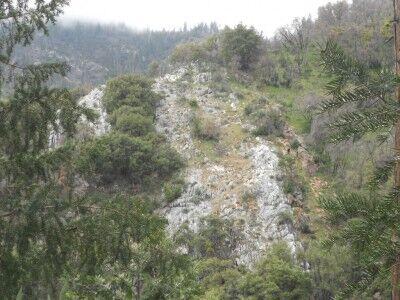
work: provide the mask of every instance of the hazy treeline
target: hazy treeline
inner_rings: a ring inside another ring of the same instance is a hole
[[[17,59],[26,63],[50,60],[57,61],[66,61],[72,68],[67,77],[66,84],[72,86],[89,84],[94,85],[102,83],[107,79],[119,74],[138,72],[146,71],[150,62],[164,60],[178,43],[202,38],[218,31],[217,23],[206,24],[202,23],[189,30],[185,25],[182,29],[170,31],[165,30],[159,31],[148,30],[140,31],[131,29],[123,25],[108,25],[77,22],[69,24],[59,24],[49,28],[49,36],[38,34],[28,49],[18,49],[16,55]]]

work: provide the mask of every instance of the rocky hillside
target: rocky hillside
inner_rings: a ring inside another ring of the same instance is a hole
[[[157,127],[160,132],[166,135],[172,144],[188,161],[188,165],[185,176],[187,187],[183,194],[175,201],[162,210],[169,222],[169,231],[174,234],[184,223],[188,225],[191,230],[196,231],[202,218],[212,214],[234,221],[235,230],[239,236],[239,241],[233,245],[233,253],[237,258],[239,263],[250,265],[258,260],[271,242],[280,239],[286,240],[293,251],[296,247],[296,234],[291,225],[283,220],[284,216],[292,214],[291,207],[282,189],[280,172],[278,166],[278,157],[276,147],[265,138],[255,137],[249,134],[253,126],[247,122],[242,111],[243,103],[234,93],[226,94],[215,91],[208,87],[212,79],[211,73],[201,72],[194,66],[187,68],[182,68],[157,80],[155,90],[166,95],[161,102],[157,112]],[[213,123],[219,136],[213,141],[204,141],[194,136],[193,122],[197,114]]]
[[[185,158],[187,166],[182,175],[185,182],[185,189],[178,198],[158,211],[168,220],[168,230],[172,236],[184,227],[196,234],[203,219],[210,216],[217,216],[233,223],[234,240],[229,241],[231,256],[236,258],[237,263],[251,266],[259,260],[274,241],[285,240],[294,254],[297,247],[301,247],[293,223],[289,221],[293,215],[291,204],[283,190],[282,181],[283,175],[279,167],[278,148],[268,138],[252,135],[255,127],[244,113],[245,101],[237,92],[222,92],[211,88],[213,78],[211,72],[201,71],[195,65],[181,68],[156,80],[154,90],[164,96],[157,109],[156,128],[161,134],[165,135],[173,147]],[[100,117],[97,123],[88,127],[93,134],[100,135],[106,132],[108,127],[105,112],[102,105],[102,100],[104,86],[100,86],[83,98],[80,102],[96,110]],[[216,135],[212,138],[199,137],[196,133],[195,123],[198,118],[211,123],[205,126]]]

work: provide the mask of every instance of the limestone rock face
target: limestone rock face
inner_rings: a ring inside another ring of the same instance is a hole
[[[80,104],[92,109],[98,114],[98,118],[94,124],[89,124],[94,131],[95,135],[102,135],[106,133],[110,130],[110,126],[107,121],[107,114],[104,107],[102,103],[102,99],[104,94],[105,85],[101,85],[93,90],[87,95],[80,100]]]
[[[92,90],[88,95],[83,97],[79,100],[79,104],[86,107],[93,109],[96,114],[98,115],[98,119],[93,123],[88,121],[84,118],[82,118],[81,122],[89,127],[91,134],[97,135],[102,135],[106,133],[110,130],[110,126],[107,121],[107,114],[104,108],[102,103],[102,99],[104,94],[105,85],[102,85]],[[63,134],[62,130],[57,132],[53,131],[49,137],[49,148],[56,148],[64,142]]]
[[[208,87],[212,77],[210,73],[201,71],[194,65],[187,68],[180,68],[176,72],[157,79],[154,89],[165,95],[157,110],[157,130],[165,135],[178,152],[189,161],[186,176],[187,188],[180,198],[162,209],[160,213],[166,217],[169,223],[168,230],[172,235],[184,224],[194,231],[198,230],[201,218],[214,214],[233,221],[241,235],[241,239],[232,250],[238,262],[251,266],[260,259],[272,242],[281,239],[286,240],[293,253],[298,245],[295,231],[290,222],[282,221],[282,216],[292,214],[288,199],[282,189],[278,164],[279,160],[274,145],[265,139],[234,133],[239,131],[248,132],[252,125],[247,123],[238,108],[240,104],[235,94],[216,92]],[[220,134],[219,141],[205,143],[212,148],[211,154],[201,150],[201,142],[193,136],[192,123],[193,116],[200,111],[207,115],[219,126]],[[196,108],[190,107],[189,101],[196,101]],[[187,81],[187,73],[191,74],[192,81]],[[218,157],[214,158],[216,152]]]

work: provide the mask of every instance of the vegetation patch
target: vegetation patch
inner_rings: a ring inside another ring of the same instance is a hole
[[[195,114],[192,120],[192,128],[194,136],[200,139],[205,140],[218,141],[218,140],[220,136],[220,128],[219,126],[212,117],[204,113],[200,113]]]
[[[106,135],[97,137],[82,144],[78,161],[78,169],[91,184],[104,184],[108,185],[128,183],[140,186],[154,178],[162,181],[174,174],[183,166],[183,162],[178,153],[171,148],[163,137],[156,133],[153,123],[155,115],[155,106],[160,96],[152,92],[152,81],[143,76],[135,75],[124,75],[108,81],[104,97],[104,103],[110,115],[110,122],[112,126],[111,132]]]

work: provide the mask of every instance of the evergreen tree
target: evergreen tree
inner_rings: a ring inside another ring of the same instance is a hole
[[[396,150],[392,159],[376,169],[373,177],[364,192],[347,194],[340,193],[332,198],[322,199],[320,204],[325,210],[327,219],[334,228],[331,232],[331,242],[346,245],[352,249],[357,261],[355,268],[359,268],[359,277],[342,294],[350,293],[356,289],[365,289],[371,286],[372,282],[380,282],[381,287],[390,282],[390,271],[397,262],[400,252],[400,228],[399,224],[400,212],[399,190],[395,188],[389,191],[382,186],[389,179],[398,155]],[[329,112],[333,114],[335,120],[327,126],[331,129],[331,141],[336,142],[351,139],[358,139],[367,134],[372,134],[382,141],[388,139],[393,128],[399,118],[399,105],[394,96],[394,91],[399,83],[399,78],[389,70],[372,70],[357,60],[348,56],[336,43],[329,41],[322,53],[322,58],[325,71],[333,77],[327,86],[327,91],[333,97],[321,105],[322,112]],[[394,283],[394,289],[398,283]]]
[[[253,63],[257,62],[260,54],[262,42],[262,38],[256,31],[253,27],[249,28],[239,23],[234,29],[226,28],[222,35],[222,52],[223,56],[228,63],[237,60],[238,64],[238,68],[243,71],[248,71]]]
[[[152,213],[150,202],[127,195],[110,195],[104,192],[78,192],[80,174],[78,156],[80,149],[75,139],[78,122],[83,115],[88,120],[94,120],[95,116],[91,110],[78,104],[78,95],[62,88],[50,88],[46,84],[53,75],[65,75],[69,68],[65,63],[49,63],[30,65],[21,65],[13,61],[13,49],[18,45],[28,45],[32,40],[36,31],[47,32],[47,24],[55,22],[63,7],[69,3],[65,0],[37,1],[26,0],[10,1],[0,1],[0,64],[2,88],[0,99],[0,293],[2,299],[53,299],[58,298],[79,299],[83,298],[100,299],[121,298],[128,299],[179,299],[193,292],[189,259],[177,252],[174,246],[164,233],[165,221]],[[168,169],[171,160],[166,159],[171,152],[164,146],[152,153],[152,161],[158,164],[161,170]],[[133,86],[132,91],[137,93],[134,103],[139,104],[147,94],[153,100],[149,82],[143,80],[141,86]],[[128,136],[130,123],[123,123],[117,118],[116,123],[134,145],[144,145],[145,153],[150,153],[146,143]],[[64,138],[63,144],[52,150],[48,143],[52,132],[60,133]],[[140,170],[146,168],[146,163],[132,157],[140,151],[134,146],[133,152],[126,152]],[[144,130],[133,134],[141,135],[152,128],[144,118]],[[138,112],[154,113],[153,103]],[[108,163],[95,157],[96,163],[104,168]],[[106,149],[120,154],[123,146],[116,145],[117,149]],[[109,99],[110,105],[118,103],[121,99]],[[133,104],[126,100],[125,105]],[[121,94],[116,92],[115,97]]]

